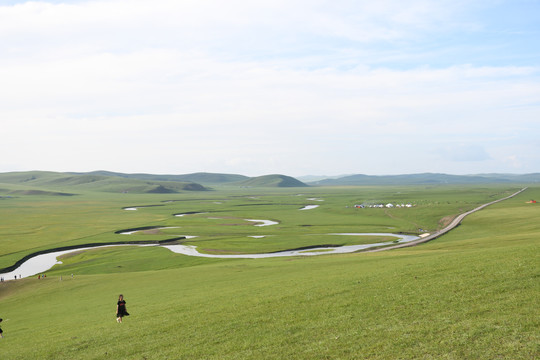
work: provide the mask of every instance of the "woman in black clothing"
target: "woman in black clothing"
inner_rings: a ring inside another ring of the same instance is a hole
[[[117,305],[116,315],[117,319],[117,322],[121,323],[124,316],[128,316],[129,314],[126,309],[126,302],[123,298],[123,295],[121,294],[120,293]]]

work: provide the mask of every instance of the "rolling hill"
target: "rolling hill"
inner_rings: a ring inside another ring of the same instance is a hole
[[[66,173],[42,171],[29,171],[27,172],[18,172],[0,173],[0,183],[15,185],[9,189],[5,189],[4,194],[31,195],[46,191],[52,195],[62,195],[75,193],[79,191],[87,191],[137,193],[176,193],[184,191],[201,191],[210,190],[205,186],[220,185],[225,185],[245,187],[304,187],[308,185],[294,178],[283,175],[268,175],[250,178],[246,176],[234,174],[206,173],[198,173],[178,175],[129,174],[105,171],[96,171],[85,173],[76,173],[72,172]]]
[[[201,172],[188,174],[172,175],[171,174],[163,175],[140,173],[129,174],[125,173],[113,172],[100,170],[86,173],[72,173],[78,175],[89,175],[108,176],[142,180],[159,181],[190,182],[208,185],[222,184],[242,181],[250,179],[245,175],[213,173]]]
[[[134,178],[128,178],[116,176],[110,176],[94,174],[82,174],[30,171],[32,172],[0,173],[0,183],[16,185],[18,189],[11,189],[11,193],[21,195],[29,195],[38,194],[45,189],[50,190],[50,194],[64,195],[67,190],[70,193],[81,191],[116,192],[147,193],[177,193],[183,191],[204,191],[208,189],[201,185],[193,182],[167,181],[147,181]]]
[[[292,177],[284,175],[274,174],[272,175],[267,175],[251,178],[251,179],[236,183],[236,185],[247,187],[307,187],[308,185]]]
[[[77,173],[81,175],[92,176],[102,176],[104,175],[129,179],[133,179],[159,181],[187,181],[207,185],[227,185],[247,187],[304,187],[308,185],[290,176],[275,174],[253,177],[235,174],[214,173],[202,172],[180,175],[163,175],[141,174],[129,174],[101,171],[96,171],[88,173]]]
[[[16,172],[0,173],[0,183],[13,185],[8,189],[4,189],[3,194],[9,195],[11,190],[14,194],[37,194],[37,191],[49,191],[51,195],[63,195],[86,190],[108,192],[161,193],[176,193],[184,191],[202,191],[209,190],[211,186],[268,187],[342,186],[383,185],[421,185],[514,183],[525,184],[531,184],[540,182],[540,173],[522,174],[494,174],[454,175],[439,173],[429,173],[394,175],[369,175],[359,174],[308,181],[316,177],[311,176],[305,178],[307,183],[286,175],[275,174],[253,177],[236,174],[231,174],[200,172],[196,173],[176,175],[163,175],[140,173],[131,174],[106,171],[94,171],[85,173],[38,171],[28,171],[26,172]]]
[[[437,173],[421,173],[419,174],[389,175],[366,175],[362,174],[352,175],[336,178],[320,180],[307,183],[310,185],[326,186],[349,185],[424,185],[447,184],[477,184],[500,183],[533,183],[540,182],[540,174],[526,174],[522,175],[506,174],[453,175]]]

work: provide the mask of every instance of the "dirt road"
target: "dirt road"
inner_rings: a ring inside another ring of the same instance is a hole
[[[459,215],[452,220],[449,225],[442,229],[432,234],[415,241],[388,247],[364,251],[367,252],[376,252],[383,251],[400,248],[414,246],[427,242],[437,238],[453,229],[460,224],[463,219],[467,216],[488,206],[511,198],[519,194],[528,188],[523,188],[515,193],[506,197],[484,204],[474,209]]]

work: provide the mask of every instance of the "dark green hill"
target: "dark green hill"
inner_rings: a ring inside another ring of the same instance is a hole
[[[308,185],[292,177],[278,174],[268,175],[250,178],[250,179],[237,183],[236,185],[248,187],[307,187]]]

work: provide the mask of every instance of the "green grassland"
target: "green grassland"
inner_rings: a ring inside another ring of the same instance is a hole
[[[376,187],[249,189],[235,187],[206,192],[185,191],[178,194],[139,194],[109,193],[108,185],[103,185],[102,191],[81,191],[81,187],[66,187],[65,191],[78,194],[73,196],[33,195],[21,195],[0,200],[0,234],[3,249],[0,253],[0,268],[11,265],[17,260],[31,253],[57,247],[94,243],[107,243],[121,241],[163,240],[181,235],[198,236],[183,243],[199,246],[201,251],[211,252],[250,253],[278,251],[325,244],[343,245],[365,242],[363,238],[326,235],[331,233],[398,232],[417,234],[420,228],[431,232],[443,227],[451,217],[497,198],[510,194],[520,187],[514,186],[470,186],[464,193],[459,186]],[[354,209],[354,203],[389,203],[411,202],[416,207],[408,209]],[[176,228],[162,230],[152,235],[142,232],[128,236],[115,234],[117,230],[135,228],[143,226],[163,226]],[[278,221],[278,225],[260,227],[244,219],[259,219]],[[316,203],[320,208],[301,211],[302,206]],[[180,218],[173,215],[186,212],[201,212]],[[137,211],[126,211],[122,208],[140,206]],[[249,236],[267,236],[256,241]],[[50,187],[40,191],[52,191]],[[6,183],[2,187],[14,186]]]
[[[209,259],[184,256],[160,247],[118,247],[90,250],[64,256],[43,281],[32,278],[0,283],[0,315],[5,338],[0,340],[1,359],[443,359],[531,359],[540,357],[538,308],[540,262],[538,242],[540,206],[525,201],[540,197],[540,187],[531,187],[522,194],[468,216],[460,226],[441,238],[416,247],[383,252],[266,259]],[[73,196],[43,195],[18,195],[0,198],[0,268],[29,253],[59,246],[125,240],[167,239],[181,234],[198,236],[183,242],[210,253],[245,253],[274,251],[324,244],[349,244],[382,239],[327,235],[332,233],[389,232],[418,233],[420,228],[431,232],[444,226],[453,216],[517,191],[521,186],[505,185],[272,188],[219,187],[211,191],[159,194],[108,193],[66,187],[63,191],[78,194]],[[354,203],[414,203],[409,209],[354,209]],[[113,319],[118,293],[124,293],[130,314],[121,325]],[[146,226],[168,226],[173,228],[118,235],[115,231]],[[278,225],[258,227],[245,219],[274,220]],[[0,184],[5,193],[26,188],[23,184]],[[298,210],[309,203],[321,206],[311,210]],[[141,206],[135,211],[123,211],[123,207]],[[36,187],[44,191],[58,191],[53,187]],[[199,212],[179,218],[173,214]],[[265,234],[261,240],[248,237]]]

